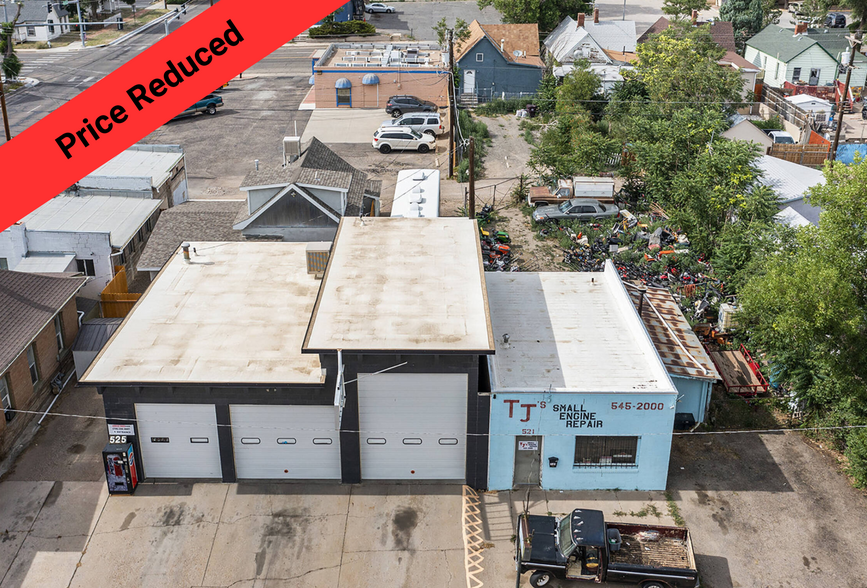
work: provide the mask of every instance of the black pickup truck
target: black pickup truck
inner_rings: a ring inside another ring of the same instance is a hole
[[[688,528],[605,522],[602,511],[582,509],[576,509],[571,514],[558,519],[554,517],[524,514],[519,516],[517,525],[516,558],[518,573],[531,572],[530,583],[536,588],[549,585],[554,578],[578,581],[624,583],[649,588],[696,588],[699,584],[694,555]]]

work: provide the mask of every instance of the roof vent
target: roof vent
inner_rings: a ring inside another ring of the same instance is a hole
[[[314,242],[307,244],[306,249],[307,273],[314,275],[316,279],[322,279],[325,271],[330,254],[331,242]]]

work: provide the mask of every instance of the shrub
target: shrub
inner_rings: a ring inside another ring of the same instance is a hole
[[[528,104],[533,103],[535,99],[532,95],[528,97],[501,99],[495,99],[476,108],[476,114],[483,116],[491,116],[501,114],[513,114],[518,110],[523,108]]]
[[[783,130],[784,128],[783,124],[779,116],[774,116],[767,120],[755,120],[751,121],[754,125],[763,130]]]
[[[309,29],[309,37],[346,35],[371,35],[376,33],[376,29],[374,25],[364,21],[357,20],[357,21],[336,22],[326,23]]]
[[[486,124],[480,121],[473,120],[468,111],[460,109],[458,119],[462,135],[466,140],[473,136],[475,139],[474,154],[476,161],[476,167],[475,178],[481,177],[482,163],[486,150],[487,143],[490,141],[488,128]],[[468,181],[468,171],[469,167],[468,152],[468,148],[465,147],[464,156],[459,165],[458,170],[458,182],[464,182]]]
[[[19,74],[23,64],[15,53],[10,54],[2,62],[2,70],[7,79],[13,78],[17,78]]]
[[[867,429],[861,428],[859,429],[854,429],[848,434],[845,454],[849,461],[848,472],[853,478],[857,487],[862,488],[867,488]]]

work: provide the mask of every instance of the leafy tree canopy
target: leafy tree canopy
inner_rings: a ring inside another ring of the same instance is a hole
[[[654,36],[648,41],[638,46],[639,63],[635,68],[624,72],[624,79],[643,83],[650,99],[657,102],[682,102],[671,107],[676,108],[688,103],[736,103],[740,101],[744,83],[738,72],[730,68],[723,68],[717,62],[726,52],[711,39],[708,26],[696,27],[676,25]]]
[[[460,18],[456,19],[455,23],[453,27],[449,27],[444,16],[432,28],[437,35],[438,42],[442,46],[446,45],[448,38],[448,32],[453,30],[453,41],[455,45],[459,44],[469,38],[470,34],[468,22]]]
[[[504,23],[537,23],[541,31],[552,31],[567,15],[575,19],[579,13],[586,13],[592,9],[592,4],[581,0],[477,0],[478,7],[482,9],[488,6],[493,6],[502,14]]]
[[[672,16],[676,19],[691,19],[692,11],[696,11],[700,12],[708,9],[708,0],[664,0],[662,9],[663,13]]]
[[[743,51],[746,41],[759,32],[764,26],[763,0],[727,0],[720,9],[720,18],[724,21],[731,21],[738,50]]]
[[[797,230],[795,239],[766,256],[757,272],[741,290],[739,319],[755,347],[764,351],[782,380],[789,384],[806,409],[812,422],[835,425],[866,424],[867,420],[867,311],[867,211],[867,165],[859,164],[849,166],[835,163],[825,167],[825,183],[810,190],[809,202],[823,209],[819,227],[808,226]],[[851,472],[859,484],[867,485],[867,440],[862,429],[838,432],[837,440],[850,459]]]

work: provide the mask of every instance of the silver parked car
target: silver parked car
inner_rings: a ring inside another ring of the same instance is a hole
[[[620,209],[615,204],[603,204],[594,199],[580,198],[574,198],[555,206],[543,206],[536,209],[533,213],[533,220],[540,222],[566,220],[588,221],[592,220],[620,216]]]
[[[399,118],[383,121],[379,130],[395,130],[409,128],[418,132],[435,136],[439,135],[445,130],[439,113],[428,113],[419,112],[401,115]]]
[[[368,13],[394,13],[395,9],[382,3],[376,2],[375,3],[367,4],[364,10]]]

